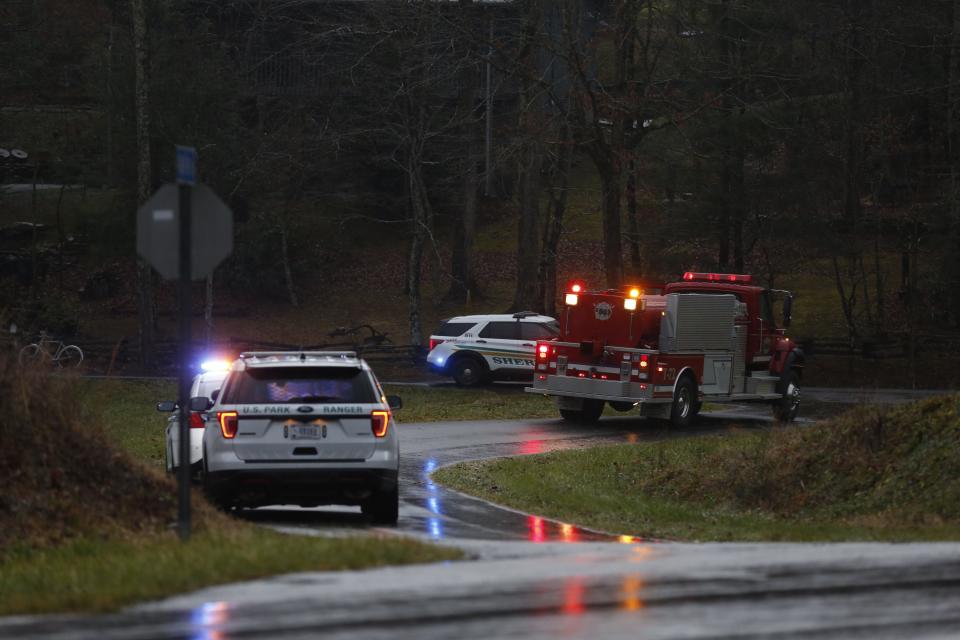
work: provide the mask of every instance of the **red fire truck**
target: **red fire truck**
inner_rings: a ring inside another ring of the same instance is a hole
[[[565,307],[559,315],[561,332],[556,340],[537,342],[533,385],[525,391],[553,396],[564,420],[580,423],[597,422],[606,402],[619,412],[639,407],[642,415],[667,420],[679,428],[690,424],[704,402],[769,402],[778,421],[794,420],[800,405],[800,379],[804,363],[803,351],[784,334],[791,318],[792,296],[788,291],[768,289],[753,285],[751,275],[686,272],[681,281],[667,284],[642,283],[620,289],[588,291],[583,282],[572,281],[565,292]],[[782,327],[778,327],[773,314],[774,301],[782,299]]]

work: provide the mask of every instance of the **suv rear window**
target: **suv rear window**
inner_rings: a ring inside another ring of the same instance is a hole
[[[253,404],[270,403],[274,404],[297,403],[376,403],[377,398],[369,377],[362,369],[347,367],[264,367],[248,369],[232,374],[221,400],[222,404]]]
[[[482,329],[478,335],[482,338],[503,339],[517,340],[520,339],[520,323],[514,320],[512,321],[494,321],[490,322]]]
[[[458,337],[475,325],[475,323],[467,322],[444,322],[434,333],[433,335],[445,337]]]

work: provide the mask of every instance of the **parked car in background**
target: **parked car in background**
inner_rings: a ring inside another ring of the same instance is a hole
[[[441,375],[450,375],[459,386],[471,386],[497,379],[532,379],[537,341],[555,339],[559,334],[559,325],[554,318],[527,311],[513,314],[497,314],[458,316],[445,320],[430,337],[427,361],[430,370]]]

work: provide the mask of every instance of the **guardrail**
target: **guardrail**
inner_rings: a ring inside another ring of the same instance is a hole
[[[911,352],[911,336],[905,333],[873,338],[858,338],[854,339],[839,337],[806,337],[797,339],[807,356],[837,356],[860,357],[866,359],[882,359],[907,358]],[[915,333],[912,337],[914,354],[953,356],[960,355],[960,335],[950,334]]]
[[[199,354],[235,356],[243,351],[267,350],[352,350],[375,366],[379,363],[405,364],[415,367],[423,367],[428,349],[420,345],[393,345],[386,337],[375,332],[357,339],[307,344],[295,344],[234,336],[213,342],[194,341],[191,346],[193,352]],[[141,364],[139,342],[135,336],[127,336],[116,340],[77,338],[69,341],[80,346],[84,354],[83,370],[88,373],[108,375],[128,374],[175,375],[178,370],[178,343],[171,339],[158,340],[155,344],[155,366],[146,371]],[[910,353],[910,336],[905,333],[878,338],[851,339],[842,337],[806,337],[796,339],[808,357],[827,356],[842,356],[876,360],[906,358]],[[913,354],[918,355],[940,355],[947,357],[960,355],[960,334],[917,333],[913,337]],[[13,353],[29,341],[25,335],[0,335],[0,344],[5,342]],[[343,330],[331,334],[338,338],[344,334]]]
[[[244,351],[269,350],[306,350],[349,349],[371,362],[393,362],[421,366],[425,362],[426,348],[418,345],[370,344],[351,342],[326,342],[314,344],[295,344],[237,337],[231,337],[226,340],[212,342],[192,341],[191,352],[198,354],[222,354],[231,358]],[[132,371],[157,375],[173,375],[179,370],[178,343],[174,340],[157,340],[154,345],[154,366],[147,373],[141,365],[139,341],[134,337],[124,337],[117,341],[95,340],[77,340],[84,352],[84,369],[89,372],[98,372],[108,375]]]

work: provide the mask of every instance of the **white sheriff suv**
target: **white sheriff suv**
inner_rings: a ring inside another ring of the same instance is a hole
[[[459,316],[445,320],[430,337],[430,349],[427,359],[428,367],[435,373],[452,376],[458,386],[472,386],[494,379],[532,379],[537,340],[551,340],[559,335],[559,326],[554,318],[526,311],[513,314],[498,314]]]
[[[207,417],[203,443],[203,487],[213,502],[224,508],[241,508],[277,504],[292,504],[308,507],[331,504],[359,505],[365,516],[379,524],[396,524],[398,517],[398,486],[399,452],[398,438],[391,410],[402,406],[398,396],[386,396],[369,366],[353,352],[246,352],[235,361],[215,402],[203,397],[192,398],[190,409],[204,411]]]

